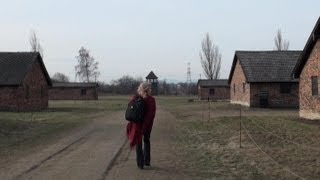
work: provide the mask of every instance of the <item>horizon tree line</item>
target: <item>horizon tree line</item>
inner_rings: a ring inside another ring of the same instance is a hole
[[[220,75],[221,67],[221,62],[222,56],[220,52],[219,47],[213,41],[212,37],[207,32],[201,43],[201,50],[199,54],[200,60],[204,75],[208,79],[219,79]],[[97,78],[101,75],[98,69],[99,62],[95,61],[95,59],[86,48],[82,47],[78,52],[78,56],[76,56],[77,62],[75,66],[75,77],[79,79],[79,81],[84,82],[97,82]],[[40,40],[37,34],[34,30],[31,30],[29,40],[31,51],[35,52],[39,52],[42,58],[44,58],[43,48],[40,43]],[[284,51],[289,49],[290,42],[282,37],[281,29],[278,29],[275,37],[274,38],[274,49],[280,51]],[[60,72],[56,72],[52,77],[53,81],[58,82],[70,82],[70,78]],[[131,78],[125,76],[117,80],[119,81],[127,79],[130,79],[131,82],[135,82]],[[116,84],[114,81],[112,84]]]

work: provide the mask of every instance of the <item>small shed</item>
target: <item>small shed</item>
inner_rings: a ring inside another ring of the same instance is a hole
[[[48,90],[51,85],[51,80],[46,69],[43,61],[41,55],[37,52],[0,52],[0,110],[19,111],[31,111],[40,110],[44,109],[48,107]]]
[[[84,83],[72,82],[68,82],[66,83],[54,83],[53,82],[52,87],[49,91],[49,99],[52,100],[98,100],[98,90],[97,92],[98,84],[96,83]]]
[[[308,119],[320,119],[320,18],[319,18],[313,30],[310,35],[297,64],[293,72],[294,78],[299,78],[300,83],[299,84],[299,100],[300,106],[299,113],[300,117]]]
[[[211,100],[230,100],[230,87],[227,79],[219,79],[213,80],[203,79],[199,79],[197,84],[198,90],[198,96],[199,100],[208,100],[208,98]]]
[[[158,95],[158,78],[154,73],[152,70],[146,77],[146,81],[150,83],[151,85],[152,91],[152,95]]]

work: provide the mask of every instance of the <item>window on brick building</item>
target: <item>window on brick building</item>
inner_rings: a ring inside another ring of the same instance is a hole
[[[215,89],[211,89],[210,88],[209,93],[210,96],[215,94]]]
[[[233,85],[234,94],[235,96],[236,91],[235,86],[235,82]]]
[[[291,93],[291,83],[280,83],[280,93],[287,94]]]
[[[26,85],[25,88],[25,98],[28,99],[30,95],[30,91],[29,93],[30,90],[28,85]]]
[[[82,89],[81,90],[81,95],[86,95],[86,89],[84,88]]]
[[[312,90],[312,96],[316,96],[319,94],[318,91],[319,93],[318,88],[318,77],[317,76],[313,76],[312,78],[311,76]]]
[[[243,83],[243,91],[245,94],[245,83]]]

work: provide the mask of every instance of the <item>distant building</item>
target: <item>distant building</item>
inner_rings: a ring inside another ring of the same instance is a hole
[[[72,82],[74,83],[54,83],[53,82],[52,87],[49,91],[49,99],[52,100],[98,100],[98,90],[97,92],[98,84],[96,83],[78,83]]]
[[[301,117],[309,119],[320,119],[320,90],[319,92],[320,86],[320,50],[320,17],[311,33],[302,53],[296,66],[293,73],[295,78],[300,78],[299,89],[299,96],[300,108],[299,113]]]
[[[158,78],[154,73],[152,70],[148,75],[147,77],[146,75],[146,81],[150,83],[151,83],[152,93],[152,95],[158,95]]]
[[[198,90],[198,94],[199,100],[207,100],[208,98],[211,100],[230,100],[230,87],[228,83],[228,80],[226,79],[208,80],[200,79],[197,84]]]
[[[31,111],[44,109],[48,107],[48,90],[51,85],[51,80],[46,69],[40,54],[36,52],[0,52],[0,110],[19,111]]]
[[[302,51],[236,51],[235,54],[229,77],[231,103],[241,104],[246,106],[255,107],[299,107],[298,88],[299,84],[297,79],[293,80],[291,74]]]

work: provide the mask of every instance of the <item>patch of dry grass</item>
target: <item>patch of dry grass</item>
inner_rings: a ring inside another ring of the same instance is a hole
[[[189,172],[204,178],[241,179],[294,179],[299,178],[290,172],[307,179],[317,179],[320,175],[320,148],[319,137],[320,139],[319,123],[306,123],[297,117],[297,110],[288,109],[288,110],[242,108],[242,122],[253,139],[266,154],[260,151],[248,136],[242,130],[242,149],[239,148],[239,122],[240,106],[222,102],[212,102],[210,105],[210,119],[208,111],[209,107],[207,103],[199,101],[187,102],[188,97],[182,98],[164,99],[159,103],[172,113],[178,120],[178,124],[180,149],[179,154],[186,162],[183,164],[189,164]]]

